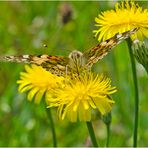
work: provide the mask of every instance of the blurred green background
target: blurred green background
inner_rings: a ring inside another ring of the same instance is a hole
[[[33,54],[37,55],[41,54],[58,55],[63,55],[67,56],[71,51],[76,49],[81,51],[90,48],[98,43],[97,39],[95,39],[92,30],[95,29],[94,24],[94,18],[102,11],[113,8],[115,3],[110,1],[106,2],[98,1],[94,2],[34,2],[0,2],[0,55],[10,55]],[[0,63],[0,142],[0,146],[52,146],[52,136],[49,122],[46,114],[44,102],[39,105],[35,105],[34,103],[27,101],[26,94],[19,94],[17,90],[17,86],[16,82],[19,78],[19,73],[24,70],[24,65],[13,63]],[[132,146],[133,123],[134,117],[134,100],[133,83],[131,73],[131,66],[126,43],[125,41],[118,46],[102,60],[97,63],[93,68],[94,71],[100,73],[104,73],[112,78],[112,82],[114,86],[117,86],[118,92],[113,97],[116,103],[113,108],[112,115],[112,120],[110,140],[109,146]],[[58,121],[55,110],[53,108],[52,112],[55,124],[58,143],[58,146],[89,146],[90,141],[86,123],[84,122],[71,123],[65,120],[63,121]],[[138,146],[148,146],[148,99],[147,74],[140,64],[136,63],[137,67],[138,78],[140,98],[140,113],[138,135]],[[93,120],[93,124],[98,142],[100,146],[105,146],[106,138],[106,128],[99,116],[98,119]],[[138,2],[142,6],[147,7],[147,2]],[[48,47],[43,46],[45,43]]]

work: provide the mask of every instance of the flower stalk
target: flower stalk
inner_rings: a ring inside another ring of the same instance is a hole
[[[92,143],[94,147],[98,147],[97,141],[94,133],[93,127],[91,122],[86,122],[89,133]]]
[[[46,112],[49,120],[50,121],[50,125],[52,134],[53,142],[53,147],[57,147],[57,143],[56,136],[55,128],[52,116],[50,108],[46,108]]]
[[[106,126],[107,134],[106,147],[110,146],[109,145],[110,133],[110,132],[111,118],[112,120],[111,113],[110,111],[109,113],[103,116],[103,122],[104,122]]]
[[[136,67],[134,57],[132,50],[132,42],[130,38],[127,39],[127,44],[129,49],[129,53],[131,61],[132,69],[133,80],[134,84],[135,98],[135,111],[134,115],[135,114],[134,119],[134,123],[133,138],[133,147],[137,147],[137,141],[138,129],[138,125],[139,109],[139,99],[138,86],[137,75],[136,71]]]
[[[106,143],[106,147],[109,147],[109,143],[110,133],[110,124],[108,124],[106,125],[107,133],[107,138]]]

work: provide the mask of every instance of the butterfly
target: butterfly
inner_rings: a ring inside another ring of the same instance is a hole
[[[84,50],[83,54],[82,52],[75,50],[70,53],[68,57],[61,56],[43,55],[36,56],[34,55],[30,55],[10,56],[6,56],[0,57],[0,60],[3,61],[13,62],[24,63],[35,64],[40,66],[44,68],[54,74],[58,75],[62,75],[69,72],[78,73],[83,70],[87,70],[91,68],[93,65],[94,64],[100,60],[110,52],[113,47],[114,47],[122,41],[129,37],[133,34],[138,30],[138,28],[134,28],[121,34],[117,34],[111,38],[107,40],[100,43],[94,47],[86,50]]]

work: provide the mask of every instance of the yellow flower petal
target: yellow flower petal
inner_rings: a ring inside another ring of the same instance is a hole
[[[59,85],[63,82],[64,78],[63,77],[59,77],[47,71],[41,67],[36,65],[28,66],[27,64],[25,67],[26,72],[21,72],[20,75],[20,80],[17,81],[17,82],[19,85],[18,91],[21,93],[24,92],[29,91],[28,96],[28,100],[32,101],[33,97],[34,99],[35,103],[39,104],[41,100],[41,99],[46,92],[50,90],[50,91],[54,88],[59,87]]]
[[[118,33],[122,33],[130,30],[134,28],[139,28],[139,30],[136,34],[132,36],[132,39],[139,38],[137,39],[142,40],[145,38],[143,37],[148,37],[148,9],[143,9],[136,3],[132,1],[125,1],[127,2],[116,3],[115,8],[115,10],[108,10],[98,15],[99,16],[95,18],[96,25],[94,26],[98,26],[98,29],[93,31],[98,38],[99,41],[103,41],[108,39],[112,37],[116,34]]]
[[[31,101],[32,101],[32,100],[35,95],[39,90],[39,88],[38,87],[34,87],[36,88],[31,89],[29,93],[28,94],[28,100]]]
[[[76,122],[78,118],[81,121],[90,121],[91,119],[91,110],[94,109],[98,109],[102,115],[110,111],[111,111],[114,101],[110,99],[109,98],[108,96],[116,92],[116,88],[111,86],[111,79],[107,78],[102,75],[95,75],[92,73],[87,72],[89,73],[81,74],[77,77],[72,78],[67,81],[65,81],[65,86],[61,88],[55,89],[54,94],[55,95],[51,97],[51,93],[49,93],[49,98],[48,95],[48,91],[46,94],[46,99],[48,103],[48,107],[57,107],[59,111],[57,111],[59,119],[63,120],[67,118],[72,122]]]
[[[44,88],[39,91],[37,93],[35,97],[35,103],[38,104],[39,104],[46,90],[46,88]]]

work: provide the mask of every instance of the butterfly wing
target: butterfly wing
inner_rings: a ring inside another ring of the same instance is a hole
[[[57,56],[41,55],[37,56],[31,55],[23,55],[19,56],[8,56],[0,57],[0,60],[3,61],[9,62],[26,63],[35,64],[41,66],[47,70],[52,72],[53,73],[57,74],[61,73],[65,73],[67,64],[69,63],[69,58],[67,57],[61,56]]]
[[[79,67],[76,65],[80,64],[83,70],[83,67],[88,68],[89,68],[95,63],[101,59],[106,55],[107,55],[110,50],[115,46],[128,37],[133,34],[139,29],[137,28],[135,28],[131,30],[123,33],[122,34],[118,34],[111,38],[107,40],[88,50],[84,51],[85,52],[81,55],[82,54],[77,54],[80,52],[72,52],[70,55],[70,57],[58,56],[41,55],[39,56],[28,55],[16,56],[8,56],[0,57],[0,60],[3,61],[13,62],[24,63],[28,63],[35,64],[41,66],[47,70],[57,75],[63,75],[67,70],[67,66],[69,66],[69,70],[74,68],[73,67],[74,65],[77,69]],[[84,64],[80,62],[82,57],[84,58],[85,64]],[[78,58],[78,60],[75,59]],[[71,64],[72,63],[74,64]]]
[[[137,28],[135,28],[131,30],[123,33],[122,34],[118,34],[111,38],[107,40],[100,43],[94,47],[85,51],[84,52],[83,54],[86,60],[86,67],[90,68],[92,65],[101,59],[106,55],[107,55],[110,50],[122,41],[124,40],[133,34],[139,29]]]

